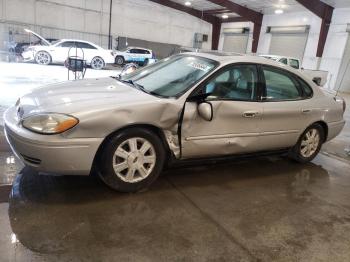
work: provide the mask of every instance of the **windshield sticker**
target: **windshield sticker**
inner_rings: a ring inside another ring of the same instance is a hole
[[[188,64],[188,66],[193,67],[193,68],[201,70],[206,72],[210,70],[210,66],[196,62],[192,62]]]

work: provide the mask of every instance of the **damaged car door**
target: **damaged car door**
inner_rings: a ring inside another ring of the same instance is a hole
[[[257,66],[253,64],[235,64],[224,67],[203,83],[190,95],[188,101],[185,105],[181,130],[182,158],[203,157],[208,157],[252,152],[260,150],[259,144],[260,122],[262,115],[262,103],[258,101],[258,95],[259,79]],[[205,97],[205,99],[199,99]]]

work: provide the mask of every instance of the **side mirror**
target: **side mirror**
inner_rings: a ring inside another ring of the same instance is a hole
[[[199,104],[197,109],[199,114],[204,120],[208,121],[212,121],[213,117],[213,108],[211,103],[209,102],[203,102]]]
[[[126,64],[123,68],[120,74],[119,73],[119,77],[130,74],[131,73],[132,73],[138,69],[138,66],[137,65],[133,63],[128,63],[130,64]]]

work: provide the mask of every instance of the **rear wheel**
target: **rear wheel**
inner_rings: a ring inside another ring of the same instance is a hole
[[[105,146],[100,157],[98,165],[99,169],[99,174],[102,180],[109,186],[117,191],[126,192],[135,192],[148,187],[155,181],[160,174],[163,168],[165,157],[165,151],[161,141],[155,134],[145,129],[135,128],[124,130],[112,137]]]
[[[50,64],[51,62],[51,57],[49,53],[45,51],[39,51],[35,56],[35,61],[37,64],[46,65]]]
[[[100,57],[94,57],[91,61],[91,68],[94,69],[99,70],[104,68],[105,64],[104,60]]]
[[[319,152],[323,143],[325,134],[323,127],[318,124],[313,124],[313,125],[307,128],[304,132],[299,139],[297,144],[293,147],[290,154],[291,158],[297,161],[297,162],[304,163],[308,162],[314,159]]]

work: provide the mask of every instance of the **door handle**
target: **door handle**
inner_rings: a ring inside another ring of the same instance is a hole
[[[250,118],[256,117],[259,113],[260,112],[254,111],[247,111],[243,113],[243,117]]]
[[[310,113],[311,111],[311,109],[302,109],[302,113]]]

